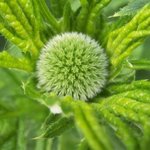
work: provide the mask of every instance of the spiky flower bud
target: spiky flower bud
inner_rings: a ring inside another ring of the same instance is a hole
[[[86,100],[93,97],[102,90],[106,82],[107,74],[107,61],[106,56],[103,50],[96,41],[92,39],[88,36],[80,33],[72,32],[74,33],[66,33],[56,36],[48,42],[46,46],[42,49],[41,54],[37,63],[37,68],[38,86],[45,91],[50,92],[54,92],[58,95],[62,96],[69,95],[76,99]]]

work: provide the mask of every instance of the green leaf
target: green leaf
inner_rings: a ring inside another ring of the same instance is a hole
[[[128,64],[128,67],[132,69],[139,70],[150,70],[150,60],[130,60]]]
[[[46,128],[40,136],[35,138],[35,139],[46,138],[52,138],[60,135],[65,131],[69,129],[73,126],[73,118],[71,117],[60,117],[62,118],[56,116],[52,116],[52,115],[48,117],[51,117],[47,119],[50,120],[50,123],[49,121],[46,123],[47,125],[46,124]],[[49,122],[49,125],[47,123]]]
[[[137,89],[144,90],[150,90],[150,82],[147,80],[140,80],[138,81],[134,81],[130,83],[116,84],[109,85],[107,88],[107,91],[111,92],[110,93],[110,94],[114,94],[121,93],[134,90],[139,90]]]
[[[110,150],[112,149],[111,144],[108,139],[107,136],[104,131],[102,127],[98,123],[98,122],[95,117],[91,108],[85,103],[79,102],[75,107],[74,105],[75,117],[77,124],[85,136],[85,137],[92,149],[97,150]]]
[[[128,5],[120,9],[121,10],[117,12],[112,16],[110,17],[117,17],[122,16],[120,17],[128,15],[133,15],[137,13],[141,8],[149,2],[149,0],[132,0],[132,1],[128,3]]]
[[[34,17],[32,3],[31,1],[25,1],[22,0],[18,2],[19,1],[15,0],[13,1],[1,1],[0,4],[0,15],[2,20],[5,20],[0,22],[0,33],[1,33],[9,40],[22,49],[23,52],[29,51],[32,55],[33,57],[37,57],[39,49],[43,46],[43,44],[40,38],[38,23],[35,16]]]
[[[60,31],[60,29],[58,21],[49,9],[45,1],[46,0],[38,0],[39,5],[41,14],[42,14],[42,16],[46,21],[52,28],[53,31],[57,33],[61,32]]]
[[[116,73],[117,75],[119,72],[119,70],[122,65],[124,60],[131,55],[132,51],[137,47],[142,44],[145,38],[150,35],[149,25],[150,15],[150,4],[147,4],[134,16],[132,20],[125,25],[113,31],[109,34],[109,37],[107,45],[107,52],[110,58],[111,66],[112,64],[111,70],[112,76],[111,74],[110,79],[112,79],[116,77]]]
[[[50,9],[56,18],[61,18],[63,13],[65,4],[69,1],[67,0],[56,0],[58,1],[54,0],[50,0],[50,4],[49,6],[47,2],[47,4],[50,8]]]
[[[76,12],[81,6],[80,0],[69,0],[70,4],[71,4],[71,8],[73,12]]]
[[[25,136],[24,132],[25,134],[25,125],[23,119],[19,119],[17,123],[17,137],[16,135],[17,140],[15,141],[17,141],[16,145],[16,149],[19,150],[26,150],[26,145],[27,145],[26,141],[27,143]]]
[[[71,97],[67,97],[61,100],[61,107],[64,112],[68,115],[74,115],[75,117],[75,121],[77,125],[83,134],[86,140],[90,147],[95,150],[110,150],[112,149],[112,145],[110,141],[109,142],[109,138],[105,132],[104,128],[103,127],[98,121],[95,113],[92,109],[90,105],[84,102],[80,101],[74,101]]]
[[[123,143],[126,147],[126,148],[130,150],[135,149],[139,146],[137,145],[139,145],[137,140],[134,134],[133,129],[129,127],[129,125],[124,122],[116,115],[114,115],[111,111],[110,113],[109,107],[105,107],[101,105],[94,105],[96,111],[98,115],[101,119],[103,118],[106,122],[105,124],[109,125],[114,131],[116,135]]]
[[[45,121],[42,126],[42,129],[46,129],[51,125],[60,119],[61,119],[62,115],[63,114],[56,114],[50,113],[49,115],[45,120]]]
[[[68,2],[67,2],[64,7],[63,15],[62,22],[62,31],[65,31],[66,32],[71,30],[71,20],[72,22],[71,18],[72,12],[71,8],[71,4]]]
[[[4,51],[0,53],[0,67],[10,68],[14,68],[19,69],[30,72],[33,71],[32,63],[27,59],[23,58],[22,59],[16,58],[15,57],[10,55],[10,54],[5,51]]]
[[[97,1],[99,2],[94,1],[88,2],[87,0],[83,1],[85,0],[81,1],[81,6],[82,6],[79,13],[77,17],[76,24],[77,24],[76,26],[76,30],[80,32],[83,32],[91,36],[94,36],[96,34],[97,30],[97,25],[98,19],[99,19],[101,14],[101,10],[106,6],[108,5],[111,0],[107,0]]]
[[[89,148],[87,141],[84,139],[82,139],[79,144],[78,149],[79,150],[88,150]]]

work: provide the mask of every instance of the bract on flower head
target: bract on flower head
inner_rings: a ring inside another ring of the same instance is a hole
[[[100,45],[93,39],[88,36],[81,33],[71,32],[73,33],[65,33],[56,36],[49,40],[49,41],[46,45],[42,50],[39,59],[37,63],[37,68],[38,86],[47,92],[54,92],[60,96],[64,96],[69,95],[76,99],[86,100],[93,97],[102,90],[106,82],[107,74],[108,73],[107,68],[107,60],[106,55]]]

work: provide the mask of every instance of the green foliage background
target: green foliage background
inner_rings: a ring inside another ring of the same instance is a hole
[[[108,97],[108,101],[104,102],[105,98],[102,97],[92,100],[101,104],[101,105],[92,104],[92,106],[96,112],[96,116],[93,120],[92,115],[93,111],[88,104],[81,102],[74,102],[70,97],[63,100],[61,105],[65,114],[54,115],[49,112],[49,108],[44,105],[52,105],[55,101],[59,101],[55,95],[43,95],[35,90],[35,83],[31,80],[34,78],[34,74],[28,74],[28,72],[4,68],[0,68],[0,149],[3,150],[61,150],[73,150],[77,149],[82,150],[94,149],[99,150],[100,147],[105,150],[113,149],[120,150],[131,149],[138,149],[147,150],[147,144],[149,141],[149,129],[146,129],[146,135],[143,144],[145,146],[138,147],[134,142],[137,143],[141,141],[140,137],[142,133],[140,130],[141,126],[131,122],[137,117],[142,116],[149,123],[150,108],[147,103],[147,115],[144,107],[142,111],[137,111],[138,115],[134,114],[131,109],[124,110],[118,101],[118,105],[112,105],[109,101],[109,95],[114,95],[110,92],[113,91],[117,93],[119,88],[126,89],[126,87],[132,88],[132,86],[121,84],[120,87],[113,86],[104,91]],[[118,12],[117,16],[123,16],[125,10],[119,11],[119,9],[129,3],[127,0],[113,0],[104,10],[107,19],[112,21],[117,20],[113,15]],[[145,41],[140,46],[135,49],[129,59],[150,59],[150,52],[149,47],[150,39],[148,36]],[[14,44],[1,36],[0,41],[1,51],[5,49],[13,56],[19,58],[23,58],[22,54]],[[135,76],[137,80],[142,79],[150,79],[150,69],[142,70],[138,68]],[[141,88],[137,87],[134,90],[134,82],[133,84],[134,94],[130,93],[126,94],[140,99],[137,94],[141,90],[145,90],[145,93],[149,92],[150,86],[143,82],[142,81]],[[139,133],[135,142],[134,139],[128,130],[128,128],[133,127],[135,134]],[[79,8],[78,1],[71,1],[73,11]],[[55,16],[61,16],[63,9],[59,12],[52,10]],[[134,14],[138,12],[141,7],[130,11]],[[112,115],[107,111],[103,110],[102,106],[106,109],[112,109]],[[146,98],[142,101],[150,100],[150,95],[146,94]],[[115,134],[115,129],[119,126],[119,133]],[[120,94],[120,96],[116,95],[116,100],[124,96]],[[123,74],[127,75],[129,70],[124,70]],[[118,111],[120,115],[112,116]],[[90,134],[98,132],[100,134]],[[130,16],[130,12],[126,15]],[[124,76],[120,79],[124,80]],[[129,113],[131,116],[125,115]],[[100,118],[97,122],[96,118]],[[119,139],[123,137],[123,141]],[[111,144],[107,142],[111,140]],[[25,69],[30,70],[30,67]],[[117,82],[121,80],[118,78]],[[54,22],[54,26],[57,28]],[[49,35],[45,36],[49,38]],[[125,105],[125,101],[122,105]],[[138,104],[142,107],[142,104]],[[136,109],[134,106],[132,109]],[[115,125],[115,128],[111,127]],[[74,126],[74,121],[76,125]]]

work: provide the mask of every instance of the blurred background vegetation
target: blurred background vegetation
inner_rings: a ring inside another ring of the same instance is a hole
[[[24,92],[23,87],[24,84],[28,78],[28,73],[19,71],[1,68],[0,71],[0,144],[1,150],[12,150],[13,144],[15,149],[20,150],[27,149],[20,143],[26,142],[29,150],[34,150],[31,148],[36,147],[37,150],[41,150],[45,142],[47,142],[47,146],[51,144],[51,141],[40,141],[36,142],[32,138],[38,135],[38,130],[40,129],[41,125],[45,118],[49,114],[48,109],[35,101],[29,98],[24,96]],[[63,150],[72,150],[75,148],[77,139],[80,138],[80,135],[73,133],[75,129],[71,129],[73,130],[67,132],[62,135],[62,141],[61,141],[64,146]],[[150,59],[150,38],[147,38],[143,45],[139,46],[133,53],[132,58],[139,59],[143,58]],[[127,4],[128,0],[112,0],[108,7],[106,7],[104,11],[107,16],[111,16],[122,7]],[[14,55],[19,57],[21,55],[15,46],[8,41],[0,34],[0,51],[6,50],[10,51]],[[141,70],[136,73],[136,79],[150,79],[150,72]],[[21,134],[24,134],[24,138],[15,138],[18,137],[22,137]],[[16,128],[21,132],[16,132]],[[52,148],[55,149],[55,144]],[[67,137],[69,138],[63,138],[63,136]],[[30,140],[26,140],[28,137]],[[53,139],[57,142],[57,139]]]

